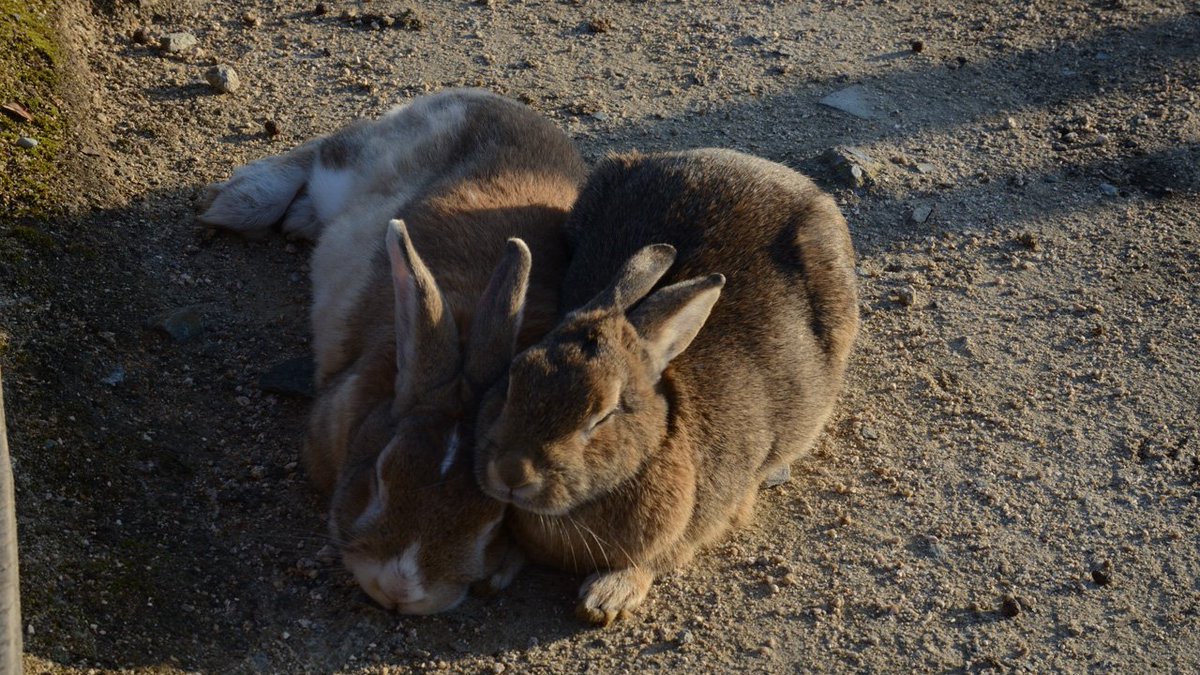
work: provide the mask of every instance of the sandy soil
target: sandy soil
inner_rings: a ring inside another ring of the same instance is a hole
[[[385,672],[880,671],[1183,672],[1200,670],[1200,357],[1200,14],[1190,2],[719,2],[621,3],[536,1],[328,3],[322,16],[313,2],[146,2],[73,13],[68,24],[87,66],[73,158],[84,170],[63,197],[91,208],[36,226],[49,237],[22,240],[24,262],[0,270],[0,327],[10,335],[3,363],[18,495],[28,671]],[[791,482],[764,494],[754,523],[656,587],[640,616],[607,630],[588,629],[572,617],[576,578],[550,570],[530,569],[502,596],[435,617],[395,617],[373,607],[327,550],[322,506],[296,467],[307,401],[261,391],[258,378],[281,360],[306,354],[307,247],[277,239],[249,242],[204,231],[192,221],[197,190],[247,162],[426,92],[457,85],[481,85],[524,100],[568,130],[592,160],[610,150],[724,146],[752,152],[811,173],[832,191],[848,216],[861,258],[863,329],[839,411],[813,456],[796,463]],[[854,145],[875,160],[863,187],[849,187],[814,158],[835,145]],[[200,335],[180,343],[149,327],[160,313],[189,307],[203,320]],[[819,105],[822,96],[861,84],[870,119]],[[343,21],[342,10],[394,16],[412,8],[420,30]],[[217,61],[235,67],[243,87],[217,95],[202,76]],[[168,56],[152,43],[173,30],[194,33],[197,47]]]

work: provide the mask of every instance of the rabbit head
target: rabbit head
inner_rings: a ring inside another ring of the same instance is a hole
[[[481,408],[477,438],[476,477],[487,494],[529,512],[559,516],[637,475],[649,451],[658,447],[668,433],[668,409],[662,377],[672,359],[685,350],[703,326],[725,283],[721,274],[698,277],[650,292],[675,259],[672,246],[660,244],[645,247],[628,259],[611,285],[582,307],[568,314],[542,341],[517,355],[511,363],[507,381],[496,384]]]
[[[500,378],[510,359],[520,325],[531,263],[529,250],[520,239],[510,239],[480,301],[466,340],[460,345],[457,325],[435,280],[415,250],[403,222],[394,219],[388,229],[386,243],[395,296],[395,362],[394,399],[380,403],[362,417],[348,443],[346,463],[335,484],[331,513],[331,531],[342,546],[344,562],[365,592],[384,607],[412,614],[434,613],[457,606],[472,583],[503,587],[519,565],[519,555],[508,546],[502,527],[505,505],[483,495],[472,476],[470,420],[482,384]]]

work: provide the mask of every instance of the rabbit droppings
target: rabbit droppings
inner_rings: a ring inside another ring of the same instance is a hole
[[[477,428],[476,477],[487,494],[511,504],[511,528],[531,558],[590,575],[580,588],[579,615],[588,621],[606,624],[639,606],[655,576],[687,563],[697,549],[749,519],[760,483],[810,449],[835,403],[858,322],[854,254],[846,223],[833,201],[805,177],[776,163],[730,151],[698,151],[612,157],[596,167],[566,223],[572,256],[562,287],[560,307],[571,310],[543,340],[519,354],[482,404]]]
[[[312,321],[317,393],[303,455],[306,470],[317,488],[331,494],[330,527],[346,564],[366,593],[381,605],[406,613],[433,613],[457,606],[473,583],[492,591],[510,582],[523,558],[508,542],[502,523],[506,505],[486,497],[472,478],[472,440],[476,406],[488,385],[503,375],[516,348],[529,345],[554,325],[565,258],[564,221],[585,176],[585,166],[566,134],[528,108],[506,98],[476,90],[453,90],[418,99],[374,121],[358,122],[278,156],[262,159],[237,170],[228,182],[209,187],[200,221],[251,235],[264,233],[278,223],[287,234],[318,240],[312,258]]]

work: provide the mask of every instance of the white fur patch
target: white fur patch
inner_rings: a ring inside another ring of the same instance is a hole
[[[313,166],[308,182],[308,195],[318,218],[323,222],[330,222],[343,211],[356,183],[360,180],[351,168],[332,168],[324,166],[319,157]]]
[[[401,555],[392,561],[392,566],[397,577],[415,580],[419,586],[421,574],[418,561],[418,556],[420,549],[420,542],[414,542],[407,547]]]
[[[380,561],[366,556],[348,555],[343,560],[355,577],[361,588],[377,602],[388,609],[398,604],[408,605],[426,600],[428,594],[424,586],[424,578],[419,566],[420,542],[413,542],[401,554],[387,561]]]
[[[466,123],[466,106],[463,100],[484,94],[467,91],[421,98],[387,113],[370,129],[371,139],[348,168],[335,170],[314,166],[309,191],[316,211],[324,225],[311,262],[313,346],[317,364],[317,382],[347,365],[338,348],[346,338],[347,321],[372,275],[371,263],[383,244],[386,227],[390,219],[403,216],[407,204],[432,181],[461,159],[444,153],[445,149],[458,147],[445,141],[459,135]]]
[[[459,426],[455,425],[448,440],[446,453],[440,467],[441,476],[446,476],[449,470],[453,465],[458,453],[460,442]]]

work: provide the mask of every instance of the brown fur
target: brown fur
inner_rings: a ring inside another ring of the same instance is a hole
[[[415,358],[398,372],[397,295],[401,291],[381,235],[374,248],[362,252],[362,264],[371,266],[371,277],[350,311],[342,339],[318,356],[318,389],[304,452],[305,467],[317,488],[332,494],[331,526],[348,553],[386,561],[414,541],[421,541],[420,564],[429,581],[457,587],[495,574],[508,557],[502,537],[488,545],[484,562],[473,559],[472,547],[480,531],[503,516],[504,505],[484,497],[470,476],[473,412],[483,389],[503,373],[514,347],[512,336],[497,338],[489,333],[512,325],[511,318],[489,316],[519,299],[512,288],[520,286],[525,318],[516,344],[524,347],[551,327],[557,312],[557,291],[565,266],[565,241],[561,227],[583,178],[584,164],[563,133],[525,107],[494,95],[472,92],[460,96],[469,111],[463,131],[428,150],[447,169],[394,216],[403,219],[413,255],[406,267],[425,267],[432,276],[435,298],[448,313],[451,340],[423,337],[415,347]],[[518,247],[509,238],[524,240],[535,261],[527,279],[511,271]],[[359,520],[376,491],[377,479],[387,487],[386,511],[366,523]],[[440,470],[449,437],[457,426],[464,440],[458,461],[444,475]],[[325,153],[333,163],[353,162],[345,154],[354,148],[339,141]],[[472,323],[485,320],[483,328],[472,332]],[[474,372],[463,374],[463,359]]]
[[[688,562],[697,548],[717,539],[749,514],[761,480],[809,450],[832,409],[858,324],[854,256],[846,224],[834,203],[806,178],[782,166],[729,151],[705,150],[644,156],[634,154],[607,159],[590,177],[567,225],[574,253],[563,284],[562,308],[577,308],[539,343],[515,357],[508,380],[494,388],[480,412],[476,475],[489,495],[514,502],[513,529],[531,556],[572,570],[597,573],[581,588],[581,616],[605,624],[641,603],[654,576]],[[664,328],[698,321],[704,326],[687,347],[688,331],[677,341],[687,348],[660,371],[667,357],[656,355]],[[671,263],[660,242],[676,248],[674,266],[658,281]],[[641,299],[657,280],[659,291]]]

